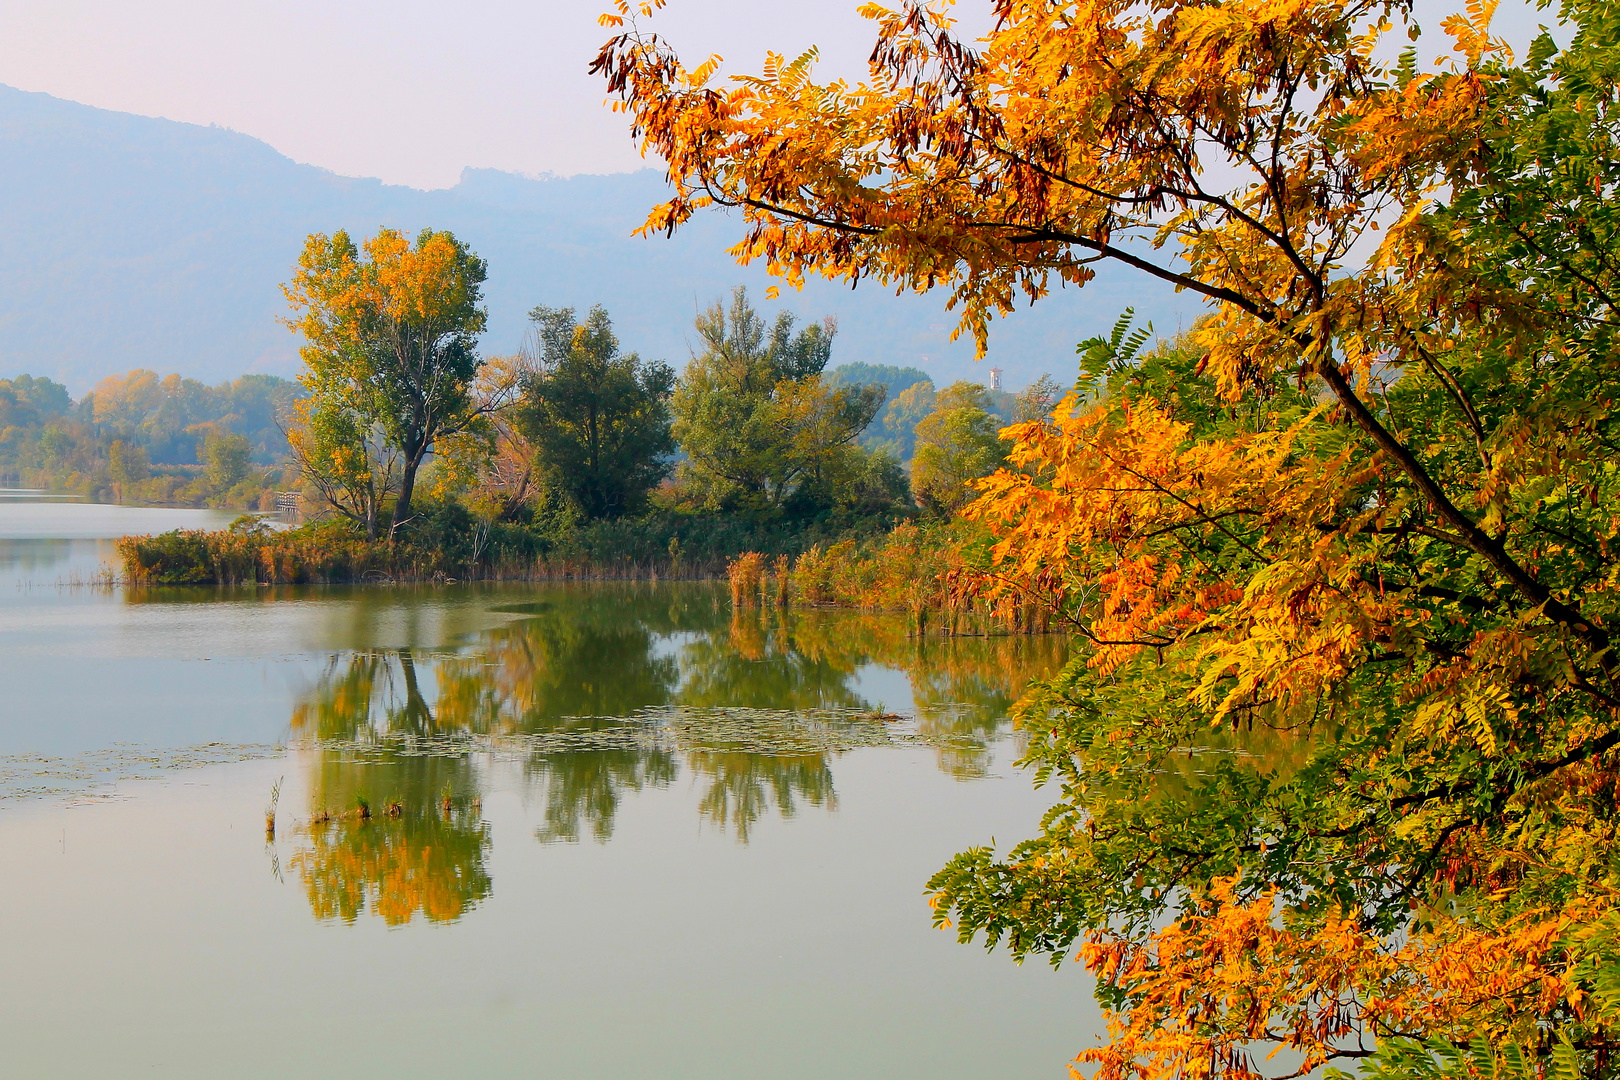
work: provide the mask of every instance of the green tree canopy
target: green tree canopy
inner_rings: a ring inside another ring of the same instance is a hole
[[[582,322],[576,320],[574,309],[539,306],[530,313],[538,345],[534,370],[525,377],[516,416],[517,427],[536,449],[536,465],[554,487],[564,491],[589,517],[610,517],[636,511],[644,505],[647,493],[669,474],[674,447],[669,402],[676,376],[667,363],[643,361],[636,353],[622,354],[607,312],[600,306],[593,307]]]
[[[984,386],[959,380],[933,396],[933,409],[915,426],[915,452],[912,461],[912,489],[920,506],[942,516],[958,510],[975,496],[969,482],[990,475],[1005,463],[1007,447],[998,437],[999,421],[990,411],[990,403]]]
[[[47,378],[37,378],[24,374],[9,380],[0,379],[0,429],[11,426],[24,427],[36,426],[66,414],[72,404],[66,387]]]
[[[901,461],[910,461],[915,449],[915,431],[918,423],[933,410],[936,391],[932,381],[924,380],[910,384],[891,397],[875,422],[862,437],[863,444],[874,450],[883,449]]]
[[[877,385],[884,387],[886,394],[885,401],[890,401],[907,388],[921,382],[932,383],[932,378],[926,372],[914,367],[853,362],[839,365],[826,375],[828,383],[831,387]]]
[[[230,488],[247,475],[250,460],[251,448],[245,436],[221,432],[213,432],[206,436],[203,442],[201,455],[207,480],[217,490],[222,491]]]
[[[729,308],[718,302],[698,316],[695,325],[704,348],[690,362],[674,394],[675,435],[688,458],[682,477],[712,506],[773,514],[791,506],[804,510],[833,505],[859,461],[859,451],[852,445],[877,412],[885,393],[880,385],[830,389],[821,378],[837,328],[831,318],[794,333],[794,316],[783,311],[768,328],[741,287],[734,291]]]

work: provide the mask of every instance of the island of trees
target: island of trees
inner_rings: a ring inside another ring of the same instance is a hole
[[[272,510],[292,502],[305,522],[291,531],[250,515],[222,533],[182,532],[124,542],[125,571],[132,580],[164,584],[547,576],[714,575],[741,555],[784,557],[880,537],[909,520],[943,536],[978,481],[1007,463],[1002,427],[1047,415],[1058,393],[1045,376],[1017,395],[962,381],[940,389],[919,369],[854,363],[829,369],[838,332],[832,318],[801,326],[790,313],[763,314],[741,287],[697,315],[696,347],[682,371],[622,349],[606,309],[533,308],[528,345],[516,356],[481,355],[483,262],[454,235],[428,230],[413,238],[385,228],[359,245],[344,232],[310,237],[286,289],[305,367],[296,384],[254,375],[217,388],[142,371],[106,380],[76,404],[59,385],[26,377],[0,384],[0,461],[14,479],[105,498]]]

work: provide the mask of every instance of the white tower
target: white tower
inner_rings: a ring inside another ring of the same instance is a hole
[[[989,370],[989,389],[992,391],[1002,391],[1002,369],[998,367],[991,367]]]

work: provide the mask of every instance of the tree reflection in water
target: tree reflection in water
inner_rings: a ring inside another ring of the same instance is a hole
[[[418,913],[435,922],[454,922],[491,893],[492,883],[485,866],[489,845],[488,832],[474,808],[464,807],[439,812],[423,807],[404,811],[398,816],[363,819],[351,814],[307,826],[307,844],[294,853],[289,866],[299,874],[315,917],[353,922],[369,909],[391,926],[406,924]]]
[[[791,818],[797,809],[796,797],[814,806],[833,811],[838,805],[827,755],[772,755],[730,751],[692,750],[685,757],[691,768],[711,781],[699,804],[699,813],[723,829],[733,829],[738,839],[746,844],[751,828],[772,804],[784,819]]]
[[[480,754],[519,753],[526,778],[543,796],[542,841],[610,840],[624,795],[671,784],[683,765],[708,784],[697,806],[702,817],[743,842],[771,810],[788,819],[802,806],[837,809],[831,761],[839,747],[773,746],[749,733],[750,716],[870,712],[876,703],[861,694],[859,672],[872,664],[905,672],[913,693],[916,737],[934,747],[941,770],[962,779],[983,775],[1012,703],[1030,679],[1054,673],[1065,661],[1067,644],[1061,637],[914,638],[904,617],[799,609],[732,612],[714,588],[688,585],[550,588],[539,601],[495,607],[513,621],[470,636],[461,647],[444,653],[370,652],[338,655],[292,715],[293,738],[309,746],[311,814],[333,813],[326,824],[312,824],[291,864],[303,877],[316,916],[354,919],[368,908],[393,925],[414,917],[454,920],[489,895],[488,836],[477,812]],[[675,734],[649,718],[647,710],[676,707],[727,717],[719,726],[684,721]],[[361,798],[373,808],[369,821],[353,812]]]
[[[333,661],[319,689],[295,709],[292,725],[297,736],[319,742],[308,754],[311,819],[288,866],[300,875],[315,916],[352,922],[369,909],[391,926],[409,922],[418,912],[431,921],[453,922],[490,894],[491,880],[485,866],[490,840],[477,808],[478,788],[470,759],[408,752],[409,743],[442,730],[421,686],[415,657],[407,650],[394,654],[363,654]],[[384,735],[405,736],[405,747],[381,744]]]
[[[577,842],[588,828],[593,839],[602,844],[611,838],[621,797],[625,792],[639,792],[648,787],[665,787],[676,777],[678,769],[674,754],[666,751],[602,749],[533,754],[526,762],[526,772],[545,792],[545,823],[536,832],[542,842]]]

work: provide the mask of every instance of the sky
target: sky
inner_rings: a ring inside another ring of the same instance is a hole
[[[643,165],[623,119],[607,110],[603,81],[586,73],[589,63],[611,32],[596,22],[611,0],[284,0],[252,3],[230,0],[0,0],[0,83],[114,110],[227,127],[264,140],[292,159],[338,172],[429,189],[452,186],[465,165],[529,174],[626,172]],[[852,0],[812,3],[771,0],[677,0],[652,22],[693,65],[715,51],[734,69],[757,70],[768,48],[794,56],[813,44],[821,49],[820,75],[862,75],[874,35]]]
[[[528,174],[625,172],[643,166],[623,119],[607,110],[603,82],[585,71],[609,32],[596,22],[611,0],[388,0],[0,0],[0,83],[114,110],[230,128],[264,140],[292,159],[338,172],[428,189],[452,186],[466,165]],[[672,41],[691,67],[712,51],[726,58],[725,70],[755,71],[768,48],[794,57],[812,44],[821,50],[817,77],[861,76],[874,37],[871,24],[856,15],[857,0],[674,0],[651,24]],[[1511,40],[1527,41],[1539,17],[1521,0],[1508,0],[1496,21]],[[957,11],[971,37],[989,26],[988,0],[966,0]],[[1462,0],[1421,0],[1430,30],[1421,45],[1442,52],[1436,16]]]

